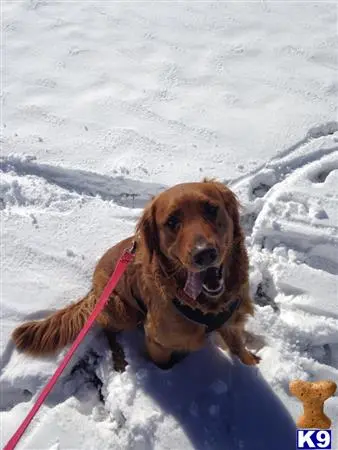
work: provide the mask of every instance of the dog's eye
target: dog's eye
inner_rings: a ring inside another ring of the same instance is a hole
[[[180,223],[180,221],[178,217],[174,215],[170,215],[166,223],[166,227],[167,226],[173,231],[177,229]]]
[[[211,219],[215,219],[217,215],[218,211],[218,206],[215,205],[208,202],[204,204],[204,212],[207,218]]]

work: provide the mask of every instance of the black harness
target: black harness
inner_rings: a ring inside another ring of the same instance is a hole
[[[228,322],[234,313],[238,308],[240,306],[241,300],[237,298],[235,301],[231,302],[228,309],[217,313],[203,313],[201,310],[193,308],[187,305],[182,303],[178,298],[174,298],[173,304],[178,312],[187,319],[197,324],[206,326],[206,333],[209,333],[218,329],[222,326],[227,322]],[[142,300],[138,298],[134,297],[140,310],[146,315],[147,314],[147,310],[146,306]]]

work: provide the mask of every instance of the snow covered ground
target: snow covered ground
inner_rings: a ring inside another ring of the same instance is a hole
[[[2,230],[1,249],[1,356],[0,389],[1,445],[5,444],[32,405],[37,394],[63,356],[38,360],[16,353],[9,338],[12,328],[26,319],[40,317],[86,293],[95,262],[110,245],[131,234],[147,199],[167,186],[212,175],[228,183],[241,199],[251,265],[251,285],[257,312],[248,329],[257,336],[251,344],[263,359],[258,368],[247,368],[211,345],[164,373],[143,359],[139,332],[121,336],[129,364],[126,372],[118,375],[112,369],[108,346],[100,331],[94,329],[17,448],[58,450],[71,449],[172,449],[287,450],[295,448],[294,420],[301,411],[300,403],[287,392],[290,379],[338,379],[338,162],[336,4],[325,2],[131,2],[23,0],[2,2],[2,143],[0,201]],[[327,413],[333,420],[333,449],[338,450],[338,395],[326,402]]]

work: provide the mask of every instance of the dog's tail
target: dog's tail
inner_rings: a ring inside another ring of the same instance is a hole
[[[80,331],[83,327],[94,307],[96,302],[96,298],[92,290],[83,299],[60,310],[42,320],[36,321],[31,321],[23,324],[15,329],[12,334],[12,337],[16,346],[19,350],[34,356],[51,354],[73,342]]]

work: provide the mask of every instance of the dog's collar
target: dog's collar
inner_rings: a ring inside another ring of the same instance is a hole
[[[235,312],[239,307],[241,303],[241,299],[239,298],[231,302],[226,310],[216,313],[203,313],[200,309],[191,306],[187,303],[188,297],[183,291],[178,291],[178,296],[173,299],[173,304],[176,310],[187,319],[194,323],[206,326],[206,333],[209,333],[222,327],[225,323],[229,321]],[[134,297],[139,308],[145,316],[147,313],[147,308],[144,302],[140,298]]]

